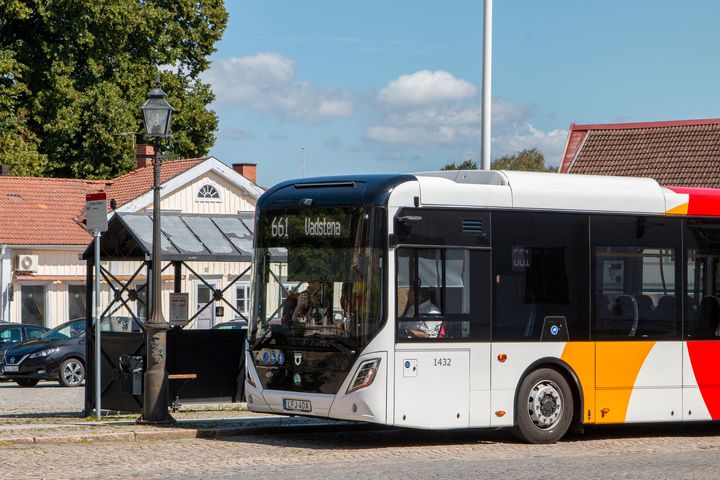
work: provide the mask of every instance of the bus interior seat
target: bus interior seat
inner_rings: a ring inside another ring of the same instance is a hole
[[[669,335],[675,334],[676,328],[676,306],[675,297],[672,295],[663,295],[659,299],[654,311],[654,322],[658,331],[662,334],[666,333]]]
[[[653,326],[655,318],[654,311],[655,313],[655,306],[651,297],[644,294],[639,294],[634,297],[638,310],[638,330],[640,334],[657,333],[653,331],[656,330]]]
[[[713,296],[704,296],[700,302],[693,326],[690,330],[695,336],[710,337],[716,336],[718,325],[718,321],[720,318],[720,298]]]
[[[634,297],[638,307],[638,311],[640,319],[649,319],[652,317],[655,307],[654,303],[651,297],[645,294],[641,294]]]
[[[610,304],[609,298],[603,294],[597,294],[595,306],[596,324],[599,330],[607,330],[612,328],[612,323],[613,313]]]

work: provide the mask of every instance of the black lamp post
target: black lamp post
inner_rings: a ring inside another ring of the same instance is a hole
[[[172,114],[175,110],[166,100],[166,93],[161,89],[159,76],[155,86],[148,94],[148,99],[141,108],[142,109],[146,132],[145,137],[153,140],[154,153],[153,170],[154,175],[152,263],[150,315],[145,324],[146,342],[146,366],[144,376],[144,406],[139,422],[153,424],[170,423],[175,421],[169,413],[168,381],[166,369],[166,350],[168,325],[162,314],[161,273],[161,249],[160,158],[158,153],[160,139],[171,137],[169,130]]]

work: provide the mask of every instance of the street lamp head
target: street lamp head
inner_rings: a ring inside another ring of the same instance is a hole
[[[166,101],[166,94],[161,88],[159,76],[156,80],[155,87],[148,92],[148,99],[141,107],[143,114],[146,132],[145,137],[152,137],[159,138],[168,137],[172,114],[176,110]]]

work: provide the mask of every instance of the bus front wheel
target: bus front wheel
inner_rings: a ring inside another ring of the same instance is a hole
[[[520,387],[516,403],[516,418],[515,433],[521,439],[528,442],[539,444],[554,443],[564,436],[572,422],[573,414],[573,396],[567,381],[562,374],[552,368],[541,368],[532,372],[525,377]]]

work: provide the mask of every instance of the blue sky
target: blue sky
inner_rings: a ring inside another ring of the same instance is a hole
[[[230,21],[204,80],[210,82],[218,98],[213,106],[220,118],[218,140],[210,153],[226,163],[257,162],[259,183],[268,186],[287,178],[300,177],[300,145],[305,145],[305,176],[360,172],[397,172],[436,169],[448,162],[479,158],[482,31],[482,0],[410,1],[246,1],[226,0]],[[720,15],[720,2],[712,0],[671,1],[667,0],[606,0],[601,2],[558,0],[494,0],[493,103],[493,158],[525,148],[539,147],[549,164],[558,164],[570,123],[591,123],[711,118],[720,116],[720,35],[715,24]]]

